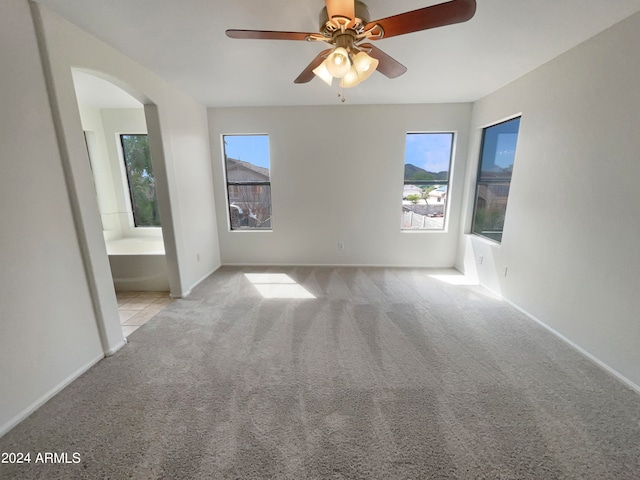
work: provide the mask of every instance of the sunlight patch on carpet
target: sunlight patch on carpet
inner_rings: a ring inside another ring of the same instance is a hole
[[[264,298],[271,299],[275,298],[284,299],[313,299],[317,298],[313,294],[293,280],[289,275],[276,273],[245,273],[244,275]]]
[[[435,274],[429,275],[429,277],[452,285],[463,286],[469,286],[478,285],[477,281],[470,277],[462,274],[456,274],[453,273],[449,274]]]

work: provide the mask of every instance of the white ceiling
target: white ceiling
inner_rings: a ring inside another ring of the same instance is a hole
[[[207,106],[318,105],[338,104],[337,91],[316,78],[307,84],[295,85],[292,81],[322,49],[322,45],[307,42],[281,41],[235,40],[227,38],[224,33],[227,28],[317,32],[319,12],[325,3],[321,0],[272,0],[268,1],[222,0],[38,0],[42,4],[117,49]],[[476,15],[469,22],[382,40],[375,45],[408,67],[408,72],[393,81],[377,73],[360,85],[345,92],[348,104],[468,102],[481,98],[636,12],[640,11],[640,0],[478,0]],[[367,0],[372,20],[438,3],[440,0],[405,0],[399,1]]]

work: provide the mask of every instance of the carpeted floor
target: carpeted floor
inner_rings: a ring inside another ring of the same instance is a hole
[[[270,478],[421,479],[454,478],[485,479],[640,479],[640,396],[515,310],[479,287],[450,285],[434,274],[456,275],[451,271],[369,268],[224,268],[202,283],[189,298],[174,302],[130,337],[130,343],[114,356],[102,361],[0,440],[0,452],[79,452],[80,464],[0,465],[0,478],[266,479]]]

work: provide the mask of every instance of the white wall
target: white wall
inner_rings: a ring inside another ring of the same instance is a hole
[[[120,134],[126,133],[137,134],[146,134],[147,130],[144,109],[126,109],[122,108],[112,109],[98,109],[81,105],[80,112],[83,129],[95,132],[97,136],[101,136],[104,147],[104,154],[92,160],[93,170],[101,213],[105,230],[105,239],[109,240],[125,237],[147,237],[162,238],[162,229],[155,227],[134,227],[132,209],[124,161],[120,144]],[[105,171],[97,170],[97,166]]]
[[[123,237],[132,236],[133,225],[132,208],[126,177],[126,172],[122,155],[119,136],[124,133],[141,134],[146,134],[147,130],[144,109],[101,109],[100,111],[110,167],[114,181],[112,186],[116,189],[117,207]]]
[[[113,187],[114,182],[104,135],[104,131],[100,109],[84,105],[79,105],[82,127],[85,133],[96,192],[103,228],[106,235],[117,237],[121,237],[121,228],[118,213],[116,192]]]
[[[50,108],[33,25],[28,4],[24,1],[0,1],[0,101],[0,169],[0,217],[2,221],[0,229],[0,435],[79,373],[104,356],[86,277]]]
[[[522,117],[502,246],[467,235],[462,237],[457,263],[459,268],[479,275],[480,281],[561,334],[635,384],[640,386],[640,296],[638,290],[640,283],[640,138],[638,131],[640,121],[640,13],[626,20],[480,101],[474,104],[467,185],[471,188],[475,175],[482,127],[522,111]],[[463,220],[466,232],[470,232],[471,208]],[[477,265],[478,255],[484,255],[483,265]],[[503,275],[502,266],[508,266],[507,277]]]
[[[140,231],[147,235],[151,232],[156,236],[161,237],[161,228],[147,228],[137,229],[133,226],[132,209],[126,179],[126,174],[119,144],[119,133],[147,133],[145,117],[143,108],[135,109],[102,109],[80,104],[79,108],[83,131],[86,131],[94,182],[104,231],[105,241],[125,237],[137,236]]]
[[[0,96],[1,194],[0,268],[0,436],[98,360],[124,344],[102,231],[102,226],[83,136],[71,72],[72,67],[100,73],[144,102],[147,119],[155,133],[151,153],[161,161],[156,175],[165,188],[158,197],[164,229],[170,228],[174,295],[183,295],[220,264],[213,193],[206,109],[134,62],[39,5],[25,0],[0,1]]]
[[[183,296],[189,293],[192,287],[221,265],[216,227],[206,110],[192,99],[178,91],[152,73],[67,21],[40,6],[51,66],[56,98],[59,105],[65,140],[78,185],[90,186],[90,172],[84,167],[86,156],[81,136],[82,132],[71,72],[72,67],[89,71],[103,77],[125,90],[144,104],[156,179],[158,200],[165,242],[171,292],[175,296]],[[111,289],[107,260],[102,239],[98,239],[96,229],[87,227],[91,261],[95,266],[101,289]],[[84,187],[79,190],[79,203],[84,206],[84,199],[93,193]],[[83,223],[88,226],[94,212],[89,209],[83,212]]]
[[[219,235],[222,260],[224,264],[335,264],[451,267],[454,263],[460,226],[457,221],[449,222],[446,231],[402,232],[400,228],[403,185],[405,137],[408,131],[455,131],[457,138],[451,186],[450,220],[460,216],[471,104],[440,105],[356,106],[257,108],[209,108],[209,119]],[[221,134],[268,133],[270,142],[273,232],[229,231],[224,183]],[[344,251],[337,250],[338,242],[344,242]]]

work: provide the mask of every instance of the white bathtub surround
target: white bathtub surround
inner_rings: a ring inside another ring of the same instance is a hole
[[[106,242],[107,251],[108,255],[165,255],[164,243],[162,238],[145,238],[139,237],[137,238],[122,238]]]
[[[122,238],[106,242],[107,251],[116,292],[133,291],[169,291],[169,286],[164,244],[162,238],[131,237],[133,238]]]

